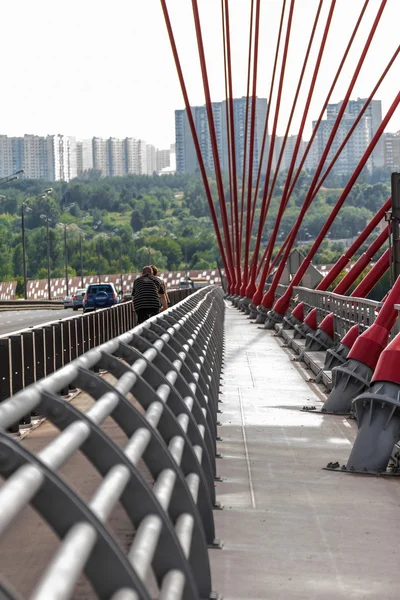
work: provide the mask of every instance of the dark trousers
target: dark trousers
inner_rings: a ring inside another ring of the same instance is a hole
[[[140,324],[147,320],[149,318],[159,313],[158,309],[154,310],[148,309],[140,309],[135,311],[137,316],[137,320],[138,324]]]

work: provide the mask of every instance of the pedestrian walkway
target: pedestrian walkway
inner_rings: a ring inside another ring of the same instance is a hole
[[[217,495],[226,508],[215,513],[217,534],[224,542],[224,549],[210,551],[214,588],[223,593],[225,600],[246,599],[289,600],[294,599],[315,600],[361,599],[382,600],[398,599],[400,578],[397,567],[397,548],[400,525],[400,481],[396,478],[360,476],[322,470],[330,460],[346,463],[357,429],[355,423],[341,417],[299,412],[303,405],[320,405],[320,397],[302,375],[300,369],[273,333],[251,325],[244,314],[229,306],[226,316],[226,346],[223,394],[219,449],[224,457],[217,462],[218,474],[226,480],[218,484]]]

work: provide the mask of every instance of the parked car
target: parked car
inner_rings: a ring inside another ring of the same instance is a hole
[[[132,300],[132,294],[130,293],[125,293],[127,294],[123,294],[121,300],[122,303],[127,302]]]
[[[80,308],[83,308],[83,302],[86,291],[86,287],[81,289],[77,289],[73,297],[73,310],[76,311]]]
[[[63,297],[63,303],[64,309],[72,308],[73,306],[73,300],[72,296],[68,296],[70,295]]]
[[[97,284],[90,284],[88,287],[84,296],[83,305],[83,312],[100,308],[105,308],[110,307],[118,303],[117,294],[116,290],[113,284],[109,283],[101,283]]]

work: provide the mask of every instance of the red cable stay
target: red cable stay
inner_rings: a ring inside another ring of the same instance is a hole
[[[272,307],[274,301],[276,288],[283,270],[284,264],[287,260],[293,244],[299,230],[302,220],[312,201],[314,192],[326,160],[341,122],[343,116],[360,71],[365,59],[386,4],[387,0],[382,0],[367,40],[363,49],[349,86],[337,115],[332,129],[306,196],[292,232],[282,260],[275,275],[272,283],[268,291],[264,296],[261,303],[265,310]],[[339,210],[338,204],[339,199],[331,213],[334,219]],[[350,181],[354,180],[352,175]]]
[[[310,250],[291,281],[285,293],[274,305],[274,311],[280,315],[284,315],[288,309],[292,293],[294,287],[298,285],[322,242],[350,191],[361,172],[384,130],[400,103],[400,92],[399,92],[390,107],[383,119],[361,159],[339,198],[333,210],[321,230]]]
[[[200,146],[190,104],[186,86],[171,24],[167,7],[166,0],[160,0],[163,12],[168,34],[173,55],[181,88],[193,140],[201,174],[212,219],[219,249],[229,285],[230,279],[229,263],[227,259],[224,246],[221,235],[216,212],[208,179]]]
[[[335,0],[331,4],[326,23],[309,90],[305,106],[290,165],[275,224],[268,244],[265,258],[265,262],[257,292],[255,285],[255,276],[252,282],[253,285],[246,290],[247,296],[253,300],[253,305],[257,306],[262,301],[262,293],[267,277],[272,253],[277,236],[281,220],[289,200],[288,192],[298,153],[310,106],[323,56],[328,35],[330,28],[335,7]],[[288,134],[302,83],[317,25],[322,4],[320,2],[315,19],[302,69],[285,136],[289,135]],[[268,207],[270,203],[278,174],[282,152],[281,152],[268,198]],[[264,221],[261,225],[261,232],[264,227],[267,214],[265,214]],[[284,144],[282,148],[284,151]]]

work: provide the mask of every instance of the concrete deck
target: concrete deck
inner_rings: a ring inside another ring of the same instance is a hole
[[[224,438],[218,445],[223,457],[218,463],[218,474],[227,480],[217,486],[218,499],[225,505],[224,510],[215,512],[217,534],[224,542],[224,549],[210,551],[214,587],[227,599],[309,600],[368,599],[390,600],[399,598],[400,577],[397,567],[397,549],[400,527],[400,481],[395,478],[373,477],[330,472],[322,469],[330,461],[346,462],[356,433],[356,424],[341,417],[305,413],[298,410],[305,404],[321,405],[315,387],[305,381],[298,366],[272,333],[250,324],[245,315],[229,306],[226,318],[226,355],[220,435]]]

